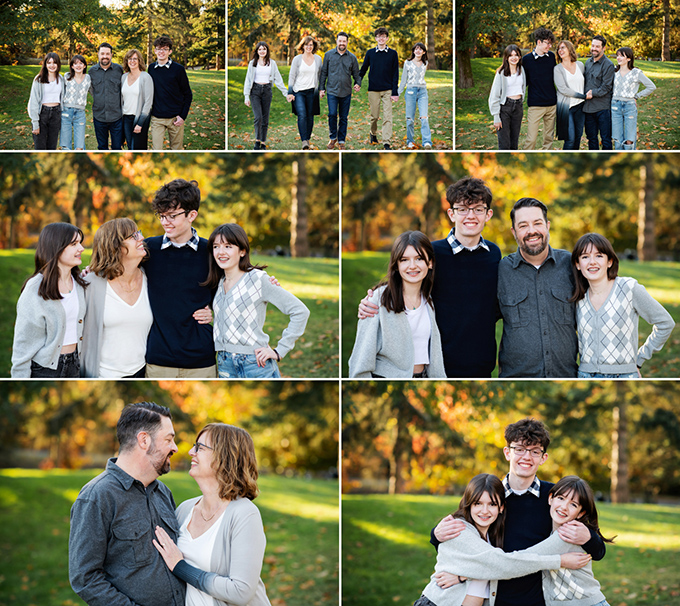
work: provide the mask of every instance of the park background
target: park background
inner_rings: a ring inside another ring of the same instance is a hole
[[[680,90],[680,21],[677,3],[667,0],[629,0],[623,3],[618,0],[559,0],[516,2],[505,0],[456,0],[456,149],[498,149],[497,139],[488,105],[488,99],[495,71],[501,65],[503,50],[511,43],[519,44],[523,55],[536,47],[531,35],[541,25],[554,32],[555,42],[551,50],[555,53],[559,42],[566,39],[573,43],[582,63],[590,56],[590,43],[595,34],[603,35],[607,41],[606,54],[616,66],[615,53],[618,47],[629,46],[634,50],[636,64],[658,87],[651,95],[638,101],[638,148],[659,150],[680,149],[679,115],[677,100]],[[526,136],[526,117],[520,135],[520,147]],[[562,148],[564,143],[555,141],[552,148]],[[588,149],[584,136],[581,147]]]
[[[319,43],[317,54],[321,57],[336,45],[337,32],[343,31],[349,34],[348,50],[356,55],[361,68],[365,52],[376,45],[373,33],[378,26],[387,27],[390,33],[387,45],[399,54],[400,76],[404,60],[409,58],[414,44],[420,40],[428,47],[429,67],[427,76],[429,103],[429,121],[435,149],[453,149],[453,3],[449,0],[348,0],[322,0],[318,2],[301,2],[294,0],[282,0],[263,4],[257,0],[240,0],[228,3],[228,149],[253,149],[253,113],[244,103],[243,87],[248,61],[252,59],[255,44],[262,39],[268,43],[286,86],[291,62],[297,52],[295,48],[305,35],[312,35]],[[296,117],[279,90],[274,88],[270,119],[268,145],[273,149],[299,149],[301,145],[297,129]],[[367,91],[368,84],[367,75],[359,93],[353,93],[348,122],[347,149],[369,149],[370,114]],[[393,107],[393,149],[406,148],[405,102],[403,93]],[[327,103],[324,98],[321,102],[321,116],[316,116],[312,143],[314,149],[325,149],[328,141]],[[421,146],[419,127],[416,119],[416,145]]]
[[[677,194],[680,183],[680,155],[669,153],[625,153],[574,154],[520,153],[343,154],[342,257],[342,373],[348,377],[348,360],[355,341],[358,305],[365,293],[385,276],[393,240],[405,230],[420,230],[434,240],[446,237],[452,227],[447,215],[446,188],[465,175],[484,179],[492,191],[494,215],[484,228],[483,237],[497,244],[504,255],[517,251],[517,246],[510,230],[509,211],[518,199],[529,196],[539,199],[548,206],[552,247],[571,250],[580,236],[588,232],[601,232],[611,241],[621,261],[618,275],[635,277],[680,323],[680,199]],[[676,329],[662,350],[642,367],[642,377],[680,377],[680,335]],[[652,328],[643,319],[640,323],[641,344]],[[500,340],[502,324],[497,322],[497,344]]]
[[[0,281],[4,286],[0,300],[0,376],[9,377],[16,306],[22,284],[33,273],[35,248],[40,231],[47,223],[63,221],[79,226],[85,233],[83,269],[90,258],[93,235],[101,224],[116,217],[132,217],[146,237],[164,233],[150,206],[155,191],[164,183],[179,177],[198,182],[202,199],[198,217],[193,225],[201,236],[207,239],[214,228],[223,223],[238,222],[250,236],[252,261],[269,266],[266,271],[306,304],[311,313],[304,335],[297,340],[295,348],[281,361],[281,375],[301,377],[339,377],[338,156],[291,154],[168,153],[146,154],[115,153],[13,154],[0,154]],[[288,323],[288,317],[270,304],[264,329],[275,343]]]
[[[172,457],[172,471],[161,479],[173,491],[176,504],[201,493],[188,472],[190,460],[188,453],[200,428],[213,421],[239,425],[253,436],[260,472],[260,494],[254,501],[262,514],[267,540],[262,577],[273,606],[332,605],[338,603],[339,545],[338,446],[338,382],[278,382],[117,381],[1,381],[0,392],[0,603],[7,605],[73,606],[83,603],[69,586],[68,572],[69,511],[82,486],[104,469],[107,459],[117,455],[116,424],[124,404],[150,400],[171,408],[179,452]]]
[[[676,381],[519,381],[431,382],[343,381],[342,440],[342,603],[360,606],[376,604],[410,604],[419,596],[434,568],[435,551],[429,543],[430,531],[444,515],[454,512],[467,482],[478,473],[492,473],[502,478],[509,469],[502,451],[504,427],[528,415],[544,421],[552,436],[547,461],[539,468],[538,478],[553,482],[565,475],[576,474],[588,481],[600,499],[597,506],[603,535],[616,538],[602,561],[594,563],[593,570],[611,606],[678,606],[680,601],[680,386]]]
[[[31,123],[26,110],[33,79],[39,73],[42,60],[47,52],[57,52],[61,60],[61,74],[68,73],[68,65],[72,55],[81,54],[87,59],[88,68],[97,63],[97,50],[100,43],[107,42],[113,46],[113,61],[121,64],[125,53],[134,47],[141,51],[148,65],[156,60],[151,43],[159,34],[169,35],[173,41],[172,59],[186,67],[193,94],[193,101],[185,126],[184,145],[186,149],[200,150],[225,149],[225,0],[174,0],[168,3],[157,0],[43,0],[13,0],[0,5],[0,149],[16,150],[33,148]],[[86,110],[86,149],[96,149],[97,145],[93,130],[90,98]]]

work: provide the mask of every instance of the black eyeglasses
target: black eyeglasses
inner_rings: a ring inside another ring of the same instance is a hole
[[[156,213],[155,215],[158,220],[162,222],[163,220],[173,222],[180,216],[183,215],[187,215],[189,211],[182,211],[172,214],[160,214]]]
[[[200,452],[200,449],[203,448],[210,450],[214,450],[213,448],[199,442],[197,442],[193,445],[193,449],[194,449],[196,453]]]
[[[544,451],[540,449],[532,449],[530,450],[524,447],[518,446],[519,447],[510,446],[509,448],[515,452],[518,457],[522,457],[528,451],[533,458],[538,458],[543,457]]]

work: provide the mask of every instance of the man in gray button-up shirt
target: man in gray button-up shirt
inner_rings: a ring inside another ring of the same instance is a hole
[[[180,531],[175,516],[175,504],[170,490],[156,478],[170,470],[170,458],[177,450],[174,440],[175,435],[169,410],[154,403],[144,402],[127,406],[119,418],[117,430],[120,447],[119,457],[110,459],[104,472],[84,486],[71,510],[71,527],[69,543],[69,575],[72,588],[90,606],[185,606],[185,584],[171,573],[153,544],[156,526],[162,527],[176,543]]]
[[[109,150],[109,132],[111,139],[111,150],[121,150],[123,139],[123,126],[121,96],[121,87],[123,68],[118,64],[112,62],[112,46],[107,43],[102,43],[98,50],[98,56],[99,62],[90,69],[91,87],[90,91],[93,97],[92,111],[93,115],[93,122],[99,150]]]
[[[348,36],[345,32],[341,32],[337,35],[336,48],[325,53],[320,74],[319,87],[320,98],[327,94],[329,113],[329,138],[328,149],[334,149],[337,143],[339,149],[344,149],[346,137],[352,90],[359,91],[362,79],[360,75],[358,61],[355,55],[347,50]],[[355,83],[352,89],[352,78]]]
[[[500,261],[498,272],[498,299],[503,320],[503,328],[499,356],[499,377],[533,377],[566,378],[576,377],[578,345],[576,329],[575,304],[569,301],[574,289],[570,252],[563,250],[556,250],[549,246],[549,225],[546,205],[533,198],[522,198],[516,202],[511,212],[512,232],[518,244],[518,251],[507,256]]]
[[[588,150],[599,150],[598,132],[601,138],[603,150],[612,150],[611,106],[615,69],[612,62],[605,55],[606,39],[598,35],[593,38],[591,45],[591,57],[585,62],[585,84],[586,100],[583,104],[583,111],[585,115],[585,131],[588,141]]]

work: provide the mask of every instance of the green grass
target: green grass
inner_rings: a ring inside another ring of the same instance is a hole
[[[310,316],[304,335],[297,340],[295,347],[279,364],[282,377],[302,377],[337,378],[339,374],[339,327],[338,264],[337,259],[308,258],[300,259],[254,256],[254,262],[268,265],[267,272],[277,278],[283,287],[301,299],[310,310]],[[32,273],[34,250],[0,250],[0,283],[4,284],[0,296],[0,376],[9,377],[11,365],[11,352],[16,314],[16,303],[24,280]],[[282,332],[288,323],[288,317],[280,312],[273,305],[269,305],[264,330],[270,337],[270,342],[276,344]],[[83,252],[83,268],[90,259],[91,250]]]
[[[456,509],[459,498],[449,497],[400,495],[396,496],[375,495],[367,496],[342,495],[342,587],[343,603],[359,606],[379,604],[412,604],[429,581],[435,562],[435,550],[429,543],[430,531],[443,516]],[[598,504],[599,520],[604,536],[617,535],[615,543],[607,546],[607,553],[604,559],[593,564],[593,570],[609,603],[615,606],[676,606],[680,605],[680,518],[676,507],[652,505],[624,505]]]
[[[342,253],[342,295],[343,299],[342,314],[342,368],[343,376],[348,376],[348,362],[354,343],[356,332],[358,304],[366,294],[366,290],[384,277],[389,260],[389,252],[365,252],[363,253]],[[654,262],[642,263],[620,260],[619,275],[633,277],[646,287],[650,294],[662,304],[674,318],[676,324],[680,322],[680,263],[672,262]],[[677,378],[680,374],[680,334],[677,327],[662,350],[656,353],[642,368],[643,376],[647,378]],[[639,327],[640,345],[651,334],[651,326],[641,319]],[[499,344],[502,332],[502,322],[497,322],[496,327],[496,339]],[[493,376],[497,377],[497,367]]]
[[[225,149],[225,71],[201,71],[187,70],[193,94],[193,101],[185,124],[184,147],[188,150],[202,150]],[[0,149],[13,150],[29,150],[34,148],[31,131],[31,122],[28,116],[27,107],[32,81],[39,71],[39,66],[0,66]],[[97,150],[97,144],[92,121],[92,101],[90,96],[86,110],[87,114],[85,148],[89,150]],[[166,137],[165,149],[168,145]]]
[[[680,148],[680,132],[677,125],[680,114],[678,108],[677,98],[680,93],[680,65],[676,62],[641,61],[636,60],[635,64],[653,81],[657,88],[650,96],[642,99],[638,102],[638,149],[670,150]],[[497,58],[472,59],[472,68],[474,83],[473,88],[465,89],[456,88],[456,149],[494,150],[498,148],[497,136],[493,128],[493,120],[488,108],[488,98],[495,71],[501,65],[501,60]],[[520,136],[520,149],[526,137],[526,120],[527,110],[525,101],[524,118]],[[552,149],[562,149],[563,141],[555,141]],[[581,143],[581,149],[587,149],[587,141],[584,134]],[[539,133],[539,142],[542,136],[542,129]]]
[[[452,149],[453,120],[452,115],[452,72],[442,71],[429,71],[427,77],[429,104],[429,122],[435,149]],[[229,150],[253,148],[253,111],[244,104],[243,88],[247,67],[229,67],[228,74],[228,146]],[[274,88],[269,124],[268,145],[270,149],[278,150],[291,149],[296,150],[302,148],[297,129],[297,120],[288,103],[278,89]],[[378,149],[368,143],[370,128],[370,113],[367,91],[368,82],[366,78],[360,93],[353,93],[348,123],[347,149]],[[393,107],[393,149],[406,149],[406,129],[404,97],[403,93]],[[326,149],[328,134],[327,102],[324,98],[321,102],[321,115],[315,117],[315,124],[311,143],[314,149]],[[283,81],[287,85],[290,67],[279,66]],[[416,144],[420,143],[420,132],[416,130]]]
[[[71,590],[68,579],[68,544],[70,508],[81,487],[100,471],[46,471],[9,469],[0,471],[0,605],[70,606],[85,603]],[[255,501],[262,515],[267,541],[262,577],[271,602],[281,606],[338,604],[338,556],[339,528],[338,481],[291,479],[267,475],[261,477],[259,483],[261,494]],[[185,472],[172,472],[162,479],[173,492],[177,504],[201,493],[196,484]]]

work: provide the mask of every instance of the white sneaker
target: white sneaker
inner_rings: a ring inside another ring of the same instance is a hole
[[[409,142],[407,145],[407,149],[413,149],[415,148],[415,144],[413,142]]]
[[[424,146],[424,148],[430,150],[428,149],[432,149],[432,147],[431,143],[425,143]]]

